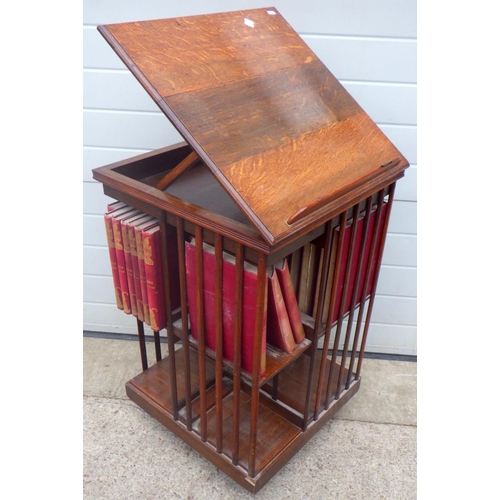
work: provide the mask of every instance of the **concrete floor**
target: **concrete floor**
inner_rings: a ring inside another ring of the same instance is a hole
[[[417,450],[417,362],[364,359],[361,389],[347,405],[329,422],[255,495],[250,494],[129,400],[123,384],[141,371],[138,344],[134,341],[84,338],[83,409],[83,495],[85,499],[99,500],[112,499],[184,499],[188,500],[209,499],[315,499],[385,499],[405,500],[416,498]],[[154,346],[148,343],[149,362],[154,363]]]

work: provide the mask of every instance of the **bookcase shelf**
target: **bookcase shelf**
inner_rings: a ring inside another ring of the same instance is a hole
[[[260,377],[258,385],[262,386],[271,379],[303,353],[311,346],[311,341],[306,338],[301,343],[296,345],[295,349],[289,353],[283,351],[269,344],[266,345],[266,370]],[[178,338],[182,338],[182,333],[181,320],[177,320],[173,325],[173,330]],[[252,383],[252,374],[244,369],[240,371],[242,380],[250,384]],[[215,362],[217,354],[211,349],[206,346],[205,351],[207,357]],[[230,361],[224,358],[223,363],[224,368],[232,372],[234,371],[234,364]],[[189,343],[192,348],[198,351],[198,341],[189,334]]]
[[[252,494],[258,492],[359,389],[362,364],[396,182],[403,177],[408,162],[275,9],[256,9],[247,11],[99,26],[98,30],[186,141],[92,170],[94,178],[103,184],[104,194],[154,219],[159,243],[148,254],[154,273],[151,282],[167,337],[168,353],[162,357],[159,332],[155,331],[156,363],[148,368],[144,330],[148,308],[137,322],[143,371],[125,385],[129,398]],[[271,279],[287,267],[287,295],[295,309],[268,307],[279,295]],[[295,330],[295,347],[276,336],[275,317],[290,324],[288,339],[301,320],[306,336]],[[212,269],[205,261],[205,245],[211,248]],[[269,331],[282,350],[270,345]],[[224,348],[233,354],[230,360],[223,357]],[[110,245],[110,256],[122,250]],[[253,30],[242,19],[255,21]],[[256,270],[248,282],[248,268]],[[223,271],[230,261],[231,273]],[[213,61],[205,55],[217,54]]]

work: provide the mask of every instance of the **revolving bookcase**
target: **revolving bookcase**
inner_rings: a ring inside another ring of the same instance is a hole
[[[246,489],[255,494],[359,389],[362,363],[396,181],[402,177],[409,163],[274,8],[263,9],[100,26],[99,31],[177,130],[185,142],[92,170],[95,179],[102,182],[105,194],[157,219],[161,236],[161,268],[168,352],[162,355],[158,332],[154,332],[157,364],[147,367],[143,321],[137,321],[143,371],[125,385],[128,397]],[[269,269],[287,259],[306,337],[287,353],[266,342]],[[244,331],[245,270],[249,263],[257,268],[250,354]],[[207,244],[215,250],[213,310],[204,311],[204,249]],[[231,302],[224,300],[223,260],[227,253],[234,261]],[[195,293],[189,301],[186,243],[195,245]],[[214,344],[210,347],[203,323],[209,311],[215,318]],[[225,350],[223,337],[230,334],[232,350],[229,356]],[[227,313],[234,319],[229,334],[224,326]],[[193,313],[199,318],[197,335],[192,334]],[[250,355],[251,367],[242,367],[244,355]]]

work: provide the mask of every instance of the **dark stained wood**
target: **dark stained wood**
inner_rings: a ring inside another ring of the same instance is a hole
[[[206,365],[205,348],[204,317],[204,300],[203,293],[204,289],[203,278],[203,246],[202,228],[197,225],[195,234],[196,240],[196,305],[190,305],[196,307],[199,324],[198,353],[198,367],[200,379],[200,408],[201,430],[201,438],[204,443],[206,440],[206,413],[207,409],[206,404],[206,394],[205,363]]]
[[[302,343],[298,344],[292,353],[286,353],[267,343],[266,356],[266,370],[259,380],[258,385],[261,386],[277,374],[290,363],[306,351],[311,346],[311,340],[305,339]],[[240,368],[239,373],[242,380],[251,385],[252,383],[252,374]],[[237,371],[234,363],[224,358],[223,363],[224,367],[233,372]],[[216,359],[216,353],[209,348],[205,347],[206,356],[214,360]],[[199,342],[191,336],[189,337],[190,346],[197,349],[199,348]],[[177,321],[174,325],[175,330],[180,335],[181,330]]]
[[[356,359],[359,339],[363,318],[365,304],[366,302],[369,283],[370,272],[367,271],[361,294],[356,326],[351,352],[352,352],[349,366],[348,377],[348,381],[352,380],[352,376],[354,368],[354,364]],[[370,251],[366,247],[366,239],[368,232],[369,224],[365,223],[364,227],[361,255],[358,261],[363,262],[365,252]],[[358,275],[356,279],[356,287],[353,293],[353,300],[357,295],[360,276],[358,276],[363,266],[358,266]],[[371,212],[373,196],[367,200],[366,213],[370,214]],[[369,258],[369,262],[373,262],[373,255]],[[351,317],[354,313],[351,307]],[[370,271],[371,266],[369,265],[368,271]],[[347,385],[344,389],[348,389]]]
[[[190,431],[192,428],[191,388],[191,365],[189,343],[188,313],[187,296],[186,268],[185,257],[184,228],[182,219],[177,218],[176,230],[178,247],[179,276],[181,307],[181,318],[180,320],[182,327],[181,335],[184,355],[185,377],[186,396],[185,417],[186,428]]]
[[[351,301],[349,318],[344,339],[344,345],[340,365],[340,370],[343,371],[345,366],[349,347],[350,335],[354,318],[354,312],[356,305],[356,300],[359,283],[361,268],[362,256],[358,257],[357,268],[357,277],[355,277],[355,282],[352,300]],[[351,241],[356,241],[360,218],[360,205],[356,204],[354,212],[353,223],[351,229]],[[350,381],[345,382],[339,378],[337,381],[337,388],[335,394],[335,399],[339,398],[341,392]],[[367,216],[364,226],[365,229],[364,234],[365,242],[369,225]],[[350,268],[354,251],[351,250],[348,260],[347,266]],[[348,304],[342,304],[340,314]],[[364,247],[362,249],[361,255],[363,253]]]
[[[284,369],[280,376],[280,382],[277,393],[277,400],[280,401],[303,415],[307,411],[306,418],[310,419],[314,414],[313,410],[308,410],[306,403],[307,397],[307,387],[304,381],[308,380],[311,363],[311,358],[306,356],[302,356]],[[319,400],[322,407],[326,407],[326,390],[325,385],[322,386],[321,393],[317,393],[315,389],[318,387],[318,380],[320,372],[320,354],[315,354],[314,370],[312,377],[312,385],[313,389],[312,400]],[[332,364],[331,360],[327,358],[326,363],[326,369],[332,368],[333,378],[336,383],[339,379],[339,373],[343,373],[341,379],[344,383],[347,381],[348,372],[347,368],[341,371],[338,363]],[[273,390],[273,384],[269,383],[262,387],[267,393],[272,394]]]
[[[167,217],[164,211],[159,219],[160,229],[161,259],[161,267],[163,282],[163,297],[165,312],[165,318],[167,334],[167,340],[169,353],[173,353],[175,349],[175,344],[176,340],[174,337],[172,312],[170,291],[171,289],[170,285],[171,279],[169,270],[171,266],[169,265],[170,260],[168,248],[173,245],[172,241],[172,237],[175,233],[175,229],[167,224]],[[178,404],[177,381],[175,361],[176,357],[172,355],[170,365],[170,381],[172,397],[173,413],[174,420],[178,420]],[[161,357],[161,352],[159,348],[160,344],[158,339],[157,347],[158,345],[157,354]]]
[[[143,372],[148,369],[147,351],[146,348],[144,328],[143,322],[137,319],[137,325],[138,337],[140,349],[141,360]]]
[[[218,452],[222,452],[222,405],[223,353],[223,260],[222,237],[216,233],[215,238],[215,324],[216,346],[216,418],[217,422],[216,441],[216,448]]]
[[[243,305],[242,300],[243,298],[244,250],[242,246],[238,244],[235,259],[235,286],[234,309],[234,333],[233,374],[234,393],[233,396],[233,431],[232,440],[233,444],[232,455],[232,463],[237,466],[239,462],[239,446],[240,424],[240,403],[241,373],[241,362],[242,330],[243,324],[242,319]]]
[[[390,187],[384,224],[381,242],[375,259],[375,254],[369,262],[374,266],[374,279],[372,287],[372,297],[370,300],[365,321],[365,326],[362,340],[360,348],[355,378],[360,379],[361,368],[366,344],[367,335],[374,303],[374,298],[376,291],[378,280],[387,233],[393,201],[395,189],[395,184],[392,184]],[[381,199],[382,195],[380,195],[379,202],[379,208],[378,213],[380,213]],[[378,224],[381,217],[377,217],[376,224],[376,229]]]
[[[161,348],[160,336],[159,331],[155,331],[153,332],[154,338],[156,361],[160,361],[162,359]]]
[[[251,437],[253,424],[251,397],[242,391],[239,396],[240,402],[240,431],[239,436],[240,466],[247,470],[250,477],[254,476],[258,473],[287,445],[300,433],[299,428],[286,420],[262,404],[258,405],[259,420],[255,431],[256,435],[255,465],[253,465],[255,473],[251,473],[252,464],[248,462],[252,441]],[[230,458],[232,453],[233,403],[233,395],[224,398],[223,408],[224,420],[223,453]],[[208,415],[208,442],[215,446],[216,442],[216,418],[215,411],[213,408]]]
[[[170,365],[171,358],[168,354],[167,356],[147,370],[141,373],[129,382],[131,384],[138,388],[161,406],[171,415],[173,414],[173,407],[170,388]],[[183,348],[175,351],[178,397],[180,401],[185,400],[187,394],[186,390],[184,373],[185,359]],[[191,369],[191,379],[192,385],[191,390],[193,394],[199,393],[199,378],[197,358],[197,352],[190,348],[189,353]],[[215,380],[215,364],[211,361],[207,359],[206,368],[207,374],[206,379],[209,383]]]

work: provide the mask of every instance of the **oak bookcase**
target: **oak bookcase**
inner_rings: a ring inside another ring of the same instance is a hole
[[[255,494],[359,389],[363,357],[396,181],[402,177],[408,162],[273,7],[246,11],[99,26],[99,31],[179,132],[185,142],[93,170],[94,178],[102,183],[105,194],[157,218],[160,224],[168,351],[163,357],[157,331],[155,337],[157,364],[147,367],[143,323],[137,321],[143,371],[125,385],[128,397],[246,489]],[[248,261],[258,266],[256,312],[265,308],[268,267],[287,257],[297,271],[303,269],[304,248],[313,245],[323,264],[310,268],[311,306],[300,312],[307,338],[290,354],[267,345],[265,374],[260,373],[263,314],[256,315],[252,372],[241,369],[241,326],[243,262]],[[203,317],[202,282],[196,304],[188,304],[184,242],[194,235],[199,250],[197,264],[202,269],[202,241],[216,247],[216,350],[206,348],[203,330],[196,341],[190,333],[188,307],[195,307]],[[222,251],[230,252],[236,258],[234,360],[230,363],[222,354],[222,297],[221,285]],[[176,245],[181,307],[172,311],[169,282],[169,245]],[[367,224],[358,224],[364,214],[373,214],[376,238],[367,246]],[[345,240],[348,249],[347,260],[333,259],[333,248]],[[335,301],[340,301],[339,321],[328,320]],[[364,280],[358,271],[364,258],[368,262]],[[347,302],[349,285],[354,287],[353,300]],[[361,250],[354,252],[356,237],[361,238]],[[328,269],[333,270],[333,281],[328,279]]]

